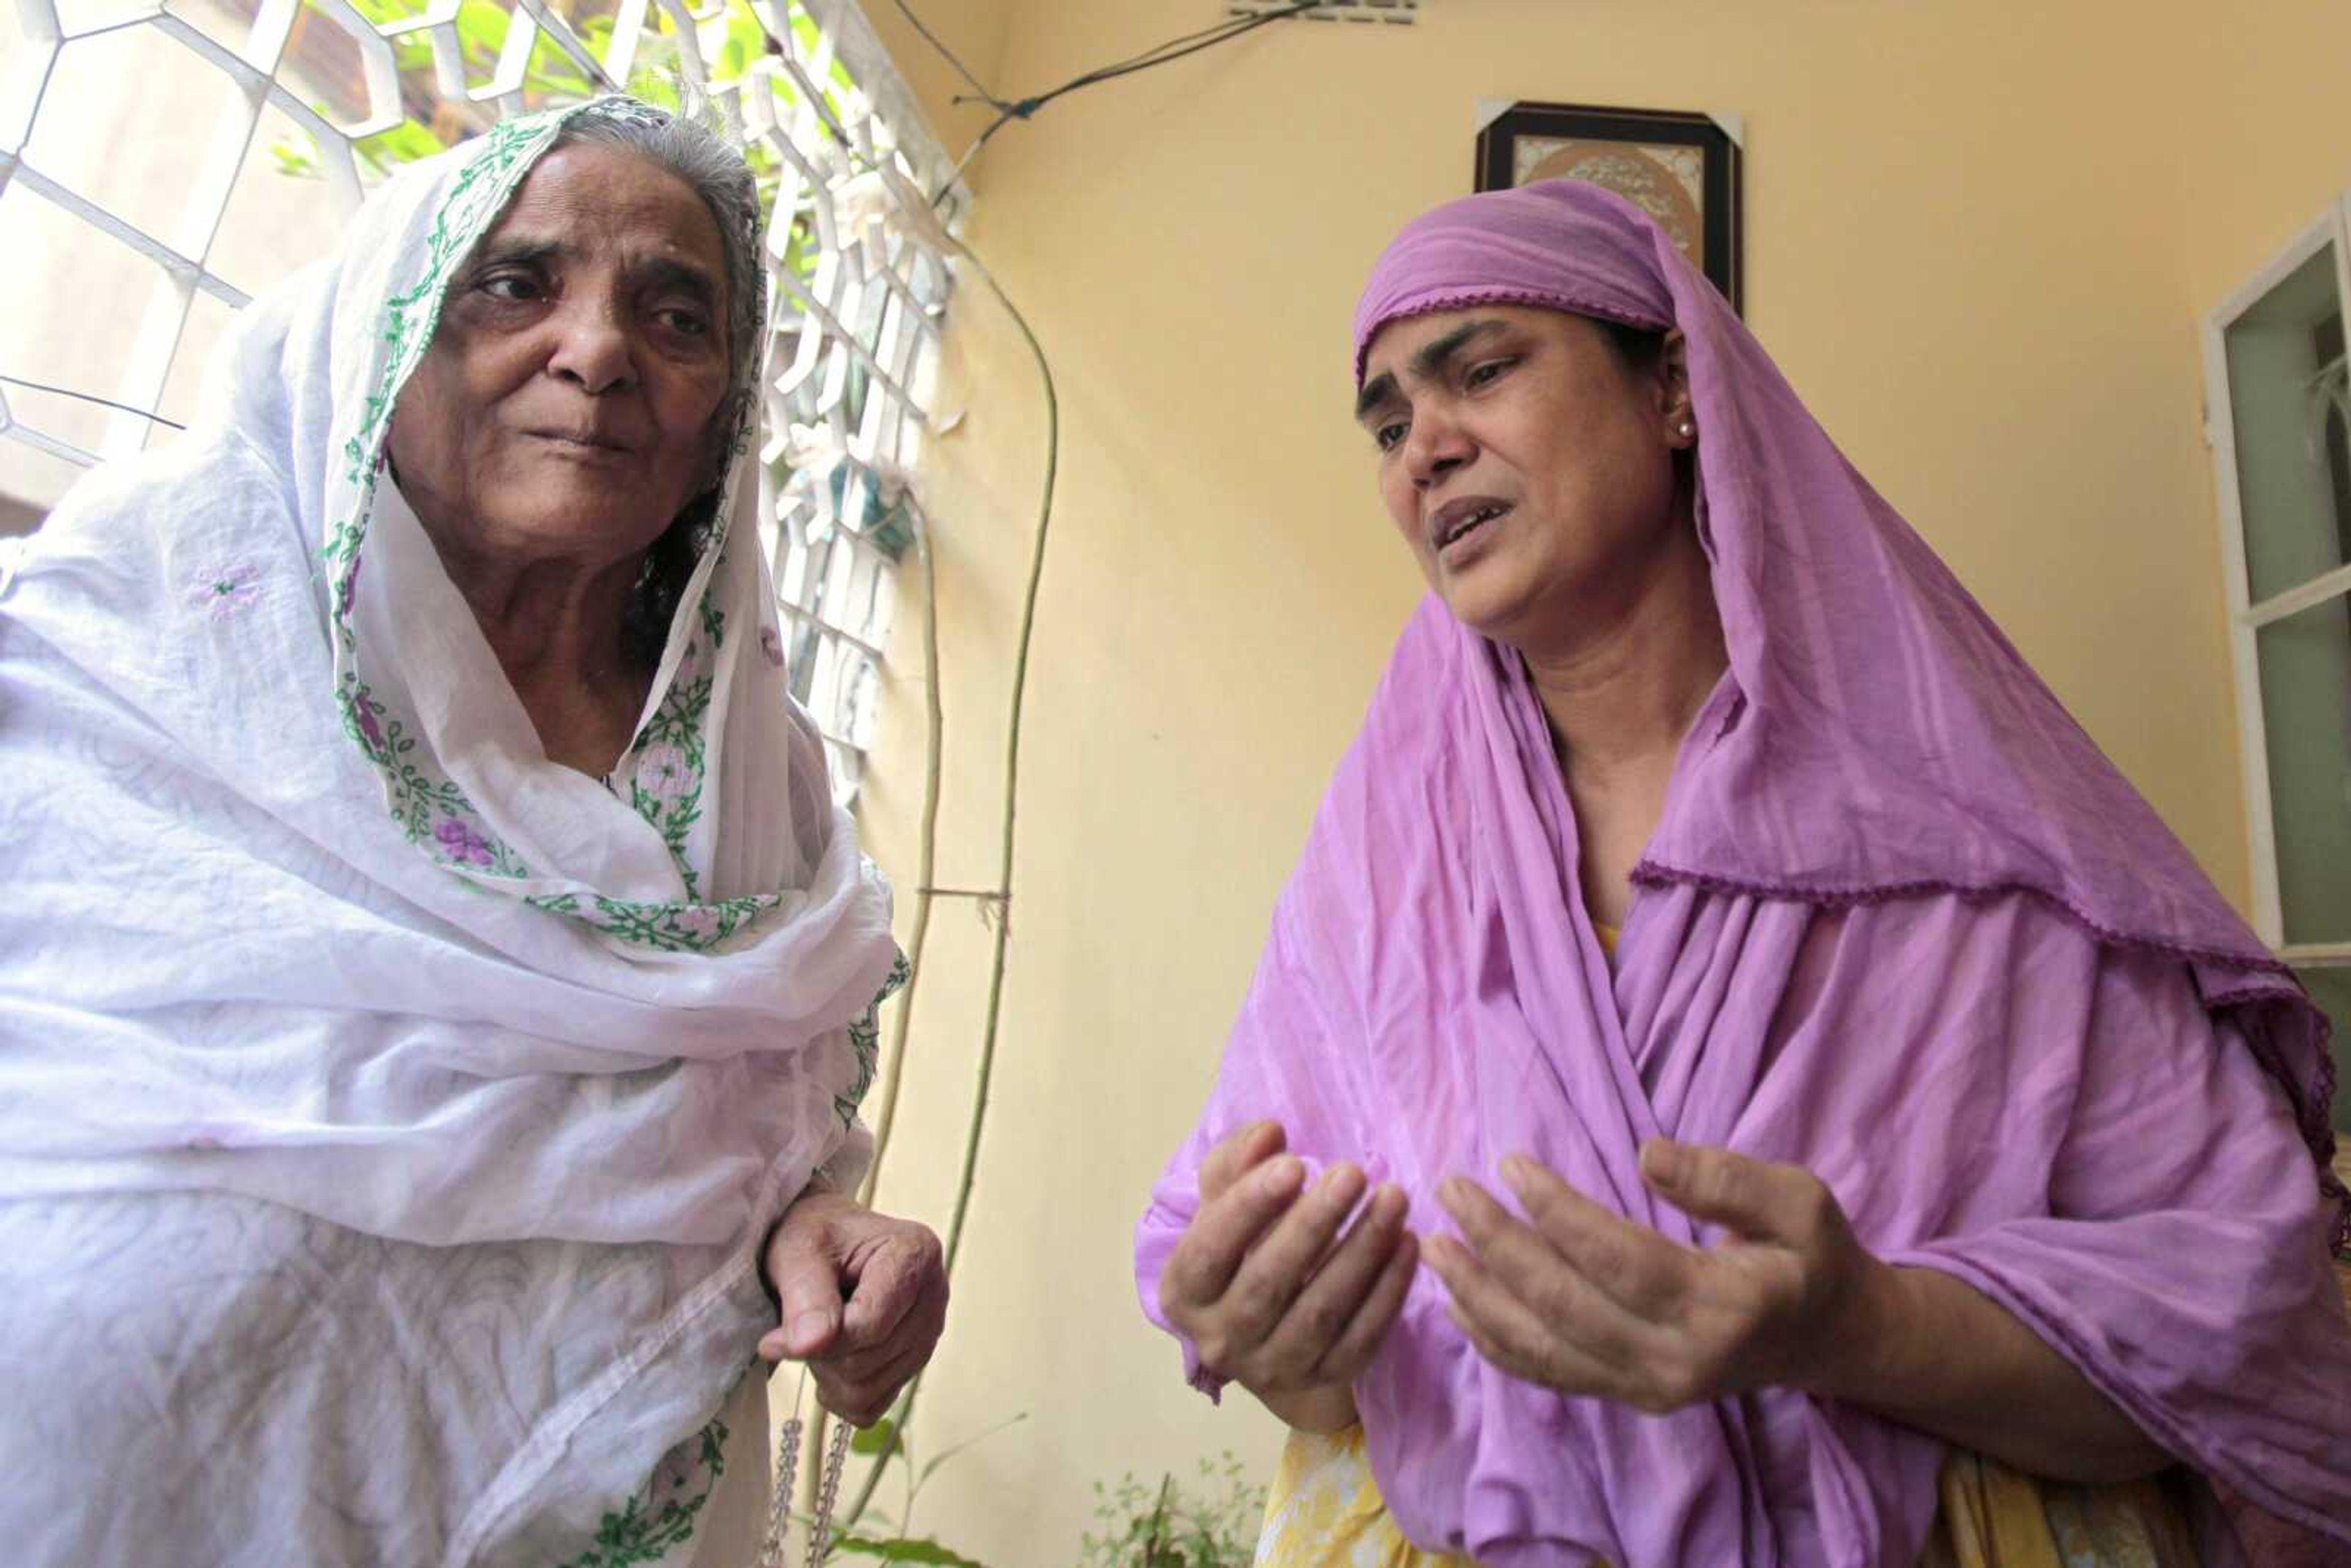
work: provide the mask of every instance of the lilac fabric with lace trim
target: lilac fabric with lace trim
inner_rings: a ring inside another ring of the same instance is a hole
[[[1578,896],[1576,828],[1541,714],[1518,660],[1426,601],[1409,625],[1317,817],[1199,1124],[1169,1163],[1137,1232],[1136,1280],[1155,1318],[1159,1271],[1197,1207],[1197,1165],[1211,1145],[1252,1119],[1278,1118],[1311,1166],[1345,1158],[1405,1188],[1416,1228],[1443,1227],[1435,1187],[1456,1171],[1499,1183],[1500,1159],[1529,1151],[1597,1200],[1685,1244],[1711,1239],[1642,1189],[1635,1154],[1656,1133],[1807,1166],[1829,1184],[1879,1256],[1960,1277],[2019,1316],[2191,1467],[2309,1532],[2351,1543],[2351,1338],[2325,1253],[2340,1192],[2312,1161],[2329,1147],[2324,1019],[1931,553],[1845,464],[1720,298],[1635,209],[1588,186],[1559,183],[1442,206],[1407,228],[1379,265],[1357,319],[1357,357],[1385,321],[1470,302],[1541,303],[1686,332],[1699,421],[1700,509],[1732,665],[1686,737],[1611,973]],[[1486,1366],[1447,1321],[1441,1287],[1423,1277],[1356,1394],[1382,1494],[1415,1541],[1497,1564],[1911,1564],[1934,1517],[1940,1445],[1855,1408],[1778,1390],[1658,1417],[1522,1385]],[[2204,1520],[2213,1562],[2234,1561],[2216,1515]]]

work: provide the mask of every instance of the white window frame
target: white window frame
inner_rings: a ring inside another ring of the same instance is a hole
[[[2247,539],[2237,458],[2236,429],[2228,371],[2225,332],[2247,311],[2331,244],[2334,247],[2337,296],[2351,323],[2351,193],[2347,193],[2205,318],[2201,333],[2207,392],[2205,438],[2212,455],[2233,667],[2256,931],[2284,960],[2302,967],[2351,967],[2351,942],[2292,945],[2285,944],[2257,632],[2272,623],[2335,599],[2351,597],[2351,562],[2256,604],[2251,600]]]

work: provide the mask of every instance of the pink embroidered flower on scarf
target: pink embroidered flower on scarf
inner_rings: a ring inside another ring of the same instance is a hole
[[[781,639],[777,630],[771,627],[761,629],[759,640],[762,653],[771,664],[779,668],[783,666],[785,658]]]
[[[720,924],[718,911],[707,905],[695,904],[685,908],[675,916],[674,924],[682,931],[694,937],[705,940],[717,935]]]
[[[381,754],[385,747],[385,737],[368,688],[365,685],[357,685],[351,694],[350,714],[371,753]]]
[[[458,819],[451,818],[441,821],[434,830],[434,837],[450,858],[467,863],[487,867],[493,861],[488,841]]]
[[[249,608],[261,598],[261,573],[250,563],[234,563],[197,572],[189,581],[184,596],[192,607],[207,612],[214,621],[223,621]]]
[[[634,775],[636,786],[649,796],[665,805],[673,805],[685,795],[693,781],[686,752],[673,744],[658,743],[645,747],[639,756]]]

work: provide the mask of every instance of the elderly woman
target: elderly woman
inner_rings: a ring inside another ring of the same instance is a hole
[[[1146,1311],[1183,1340],[1195,1384],[1241,1383],[1293,1427],[1259,1562],[1398,1564],[1440,1551],[1505,1565],[2091,1564],[2342,1561],[2351,1545],[2351,1336],[2326,1257],[2343,1216],[2330,1176],[2324,1021],[1930,552],[1846,465],[1721,299],[1644,215],[1593,187],[1560,182],[1447,204],[1408,225],[1378,263],[1356,317],[1357,400],[1387,509],[1434,591],[1409,626],[1321,810],[1198,1128],[1171,1162],[1138,1230],[1137,1273]]]
[[[853,1115],[873,1069],[872,1009],[898,971],[884,890],[831,800],[819,736],[788,697],[745,451],[763,333],[756,193],[744,163],[702,131],[626,99],[517,120],[388,183],[359,214],[339,258],[301,274],[247,311],[199,427],[167,449],[95,474],[49,519],[0,602],[0,793],[9,895],[0,915],[0,1531],[12,1564],[751,1563],[768,1501],[763,1356],[803,1359],[831,1409],[868,1421],[931,1354],[946,1295],[935,1239],[849,1198],[871,1145]]]

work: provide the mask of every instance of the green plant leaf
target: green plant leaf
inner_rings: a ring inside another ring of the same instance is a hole
[[[852,1453],[868,1457],[878,1456],[895,1451],[897,1427],[891,1419],[883,1418],[872,1427],[857,1430],[852,1436],[850,1446]]]
[[[280,138],[269,144],[268,151],[275,161],[279,173],[295,178],[319,178],[321,174],[321,165],[312,151],[298,142],[293,136]]]
[[[1224,1453],[1220,1485],[1214,1462],[1205,1467],[1199,1490],[1193,1493],[1165,1473],[1156,1487],[1146,1484],[1130,1471],[1114,1483],[1094,1482],[1096,1530],[1084,1532],[1079,1558],[1081,1568],[1246,1568],[1252,1561],[1265,1507],[1265,1490],[1247,1484],[1248,1471],[1229,1451]]]
[[[462,53],[469,63],[481,69],[493,68],[502,52],[510,19],[508,12],[488,0],[461,0],[455,22]]]
[[[931,1475],[942,1465],[954,1457],[1027,1419],[1028,1412],[1020,1412],[976,1436],[954,1446],[935,1456],[922,1468],[919,1477],[919,1483],[926,1483]]]
[[[873,1557],[887,1562],[938,1565],[942,1568],[985,1568],[984,1564],[961,1555],[931,1539],[876,1539],[843,1536],[835,1539],[832,1547],[833,1552]]]

